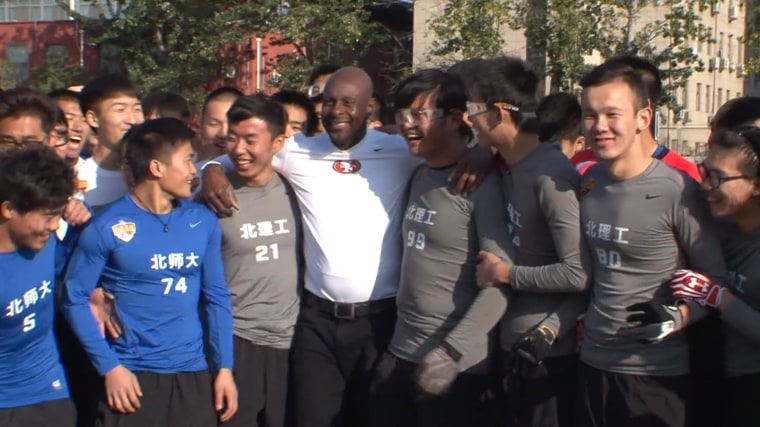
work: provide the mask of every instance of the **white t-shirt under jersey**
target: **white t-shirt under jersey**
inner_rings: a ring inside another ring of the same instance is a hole
[[[349,150],[341,151],[332,144],[327,133],[309,139],[300,134],[288,140],[273,161],[274,168],[288,179],[294,189],[302,212],[306,267],[305,288],[318,296],[332,301],[354,303],[393,297],[397,293],[400,271],[402,242],[401,227],[409,179],[413,171],[422,161],[410,155],[405,139],[369,129],[364,139]],[[227,168],[233,168],[228,156],[217,158]]]
[[[83,162],[79,164],[76,170],[80,183],[80,187],[84,193],[84,199],[87,204],[96,210],[126,194],[128,189],[120,171],[112,171],[101,168],[92,158],[88,158]]]

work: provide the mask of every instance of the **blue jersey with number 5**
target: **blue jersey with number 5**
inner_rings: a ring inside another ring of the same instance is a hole
[[[229,295],[225,282],[220,250],[221,234],[216,217],[204,206],[185,200],[179,201],[170,214],[156,215],[141,209],[128,195],[109,205],[96,216],[92,223],[82,234],[70,262],[66,280],[64,311],[98,371],[103,375],[121,363],[130,370],[162,373],[191,372],[207,369],[203,340],[203,331],[199,314],[199,301],[202,294],[209,334],[210,352],[217,368],[232,367],[232,320]],[[103,289],[113,295],[116,311],[123,325],[123,334],[117,339],[103,340],[88,307],[89,296],[98,283],[102,283]]]
[[[0,253],[0,270],[2,277],[0,284],[0,302],[2,309],[0,320],[0,408],[16,407],[68,397],[68,391],[53,332],[56,237],[52,235],[40,252],[24,248],[10,253]]]

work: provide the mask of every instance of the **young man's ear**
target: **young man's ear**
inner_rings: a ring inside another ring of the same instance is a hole
[[[14,210],[12,205],[9,201],[5,201],[1,203],[0,204],[0,217],[1,219],[6,221],[12,219],[15,214],[15,210]]]
[[[272,146],[272,150],[273,154],[276,153],[281,150],[284,144],[285,139],[285,135],[283,134],[276,137],[273,141]]]
[[[148,165],[148,171],[150,175],[156,178],[160,178],[163,177],[163,166],[162,162],[156,159],[151,159]]]
[[[85,120],[86,122],[91,128],[96,129],[99,127],[98,118],[94,111],[92,110],[87,110],[85,114]]]
[[[646,107],[641,109],[637,113],[637,131],[642,132],[648,129],[651,121],[653,117],[653,113],[651,107]]]

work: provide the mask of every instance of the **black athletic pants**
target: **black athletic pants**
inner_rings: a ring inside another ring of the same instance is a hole
[[[722,418],[724,426],[737,427],[757,427],[760,423],[760,373],[728,378],[725,390],[725,411],[719,410],[715,400],[721,396],[721,391],[716,390],[713,394],[715,399],[709,404],[707,410],[711,410],[716,413]]]
[[[304,290],[303,303],[296,326],[292,349],[293,353],[294,408],[293,413],[296,427],[365,427],[368,422],[368,404],[369,386],[376,364],[388,345],[395,325],[396,314],[395,299],[393,298],[352,306],[336,305]]]
[[[228,422],[221,424],[225,427],[284,427],[288,379],[289,350],[256,345],[245,339],[234,335],[234,377],[238,392],[238,411]]]
[[[481,398],[488,385],[489,379],[487,375],[479,375],[460,373],[446,394],[439,396],[432,396],[420,391],[415,379],[418,365],[399,358],[387,351],[376,369],[370,392],[370,427],[479,427],[483,425],[484,408]]]
[[[160,374],[149,372],[133,372],[138,380],[143,396],[140,400],[141,407],[134,413],[124,414],[111,410],[108,406],[104,395],[98,403],[96,426],[101,427],[169,427],[177,426],[190,427],[217,427],[217,416],[214,407],[212,381],[209,371],[200,371],[169,374]]]
[[[542,366],[524,374],[510,373],[510,356],[507,352],[503,357],[503,382],[507,425],[511,427],[574,427],[575,398],[576,392],[576,380],[578,373],[578,355],[559,356],[546,358]]]
[[[11,408],[4,408],[0,409],[0,426],[5,427],[73,427],[75,424],[75,411],[74,406],[71,400],[67,398],[48,401],[35,404]]]
[[[651,376],[614,373],[600,370],[580,362],[575,426],[587,427],[685,427],[687,396],[689,392],[689,376]]]

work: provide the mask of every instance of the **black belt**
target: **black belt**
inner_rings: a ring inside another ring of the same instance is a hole
[[[395,297],[359,303],[347,303],[335,302],[321,298],[308,291],[304,291],[302,297],[305,306],[315,308],[324,313],[329,314],[338,319],[352,320],[358,317],[364,317],[390,309],[395,309]]]

